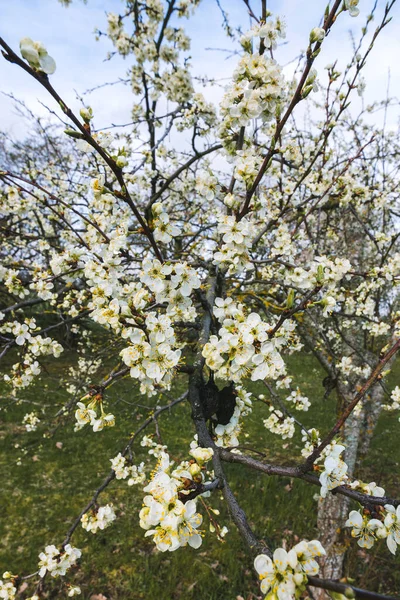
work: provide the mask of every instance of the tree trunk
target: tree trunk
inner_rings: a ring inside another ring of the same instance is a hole
[[[384,390],[380,385],[376,385],[373,389],[367,402],[366,402],[364,415],[363,426],[360,436],[359,451],[358,462],[358,466],[366,456],[368,452],[379,417],[381,412],[385,397]]]
[[[321,567],[320,571],[321,577],[329,579],[340,579],[342,575],[345,552],[345,546],[343,542],[343,527],[349,513],[349,498],[341,495],[335,495],[328,492],[327,497],[319,500],[317,523],[319,534],[319,539],[326,551],[326,556],[320,561]],[[363,415],[359,413],[356,417],[353,412],[346,421],[342,435],[343,444],[346,448],[344,459],[349,468],[347,473],[351,479],[355,468],[363,421]],[[350,397],[349,389],[339,382],[338,387],[339,402],[342,406],[347,403]],[[317,589],[312,593],[317,600],[325,600],[331,597],[323,590]]]

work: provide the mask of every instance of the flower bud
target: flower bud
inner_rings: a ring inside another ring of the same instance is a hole
[[[295,581],[296,586],[300,586],[304,581],[304,574],[302,573],[295,573],[293,577],[294,583]]]
[[[84,138],[83,134],[75,130],[70,129],[66,129],[65,131],[64,129],[64,133],[69,136],[74,138],[75,139],[84,139]]]
[[[379,527],[375,532],[376,537],[379,539],[383,539],[387,537],[388,533],[387,528],[382,525],[382,527]]]
[[[323,265],[319,265],[317,269],[317,273],[316,278],[318,284],[322,284],[324,280],[324,269]]]
[[[197,475],[201,472],[201,467],[196,463],[194,463],[190,465],[189,470],[190,473],[193,477]]]
[[[161,202],[157,202],[152,205],[152,212],[154,216],[161,214],[163,211],[163,207]]]
[[[213,455],[213,449],[211,448],[206,448],[196,447],[198,448],[194,448],[188,453],[201,465],[209,460],[210,460]]]
[[[219,534],[220,538],[224,538],[228,532],[229,531],[227,527],[225,526],[224,526],[220,529]]]
[[[39,67],[39,54],[37,49],[34,44],[33,40],[27,37],[20,39],[20,51],[23,58],[32,66]]]
[[[51,74],[55,72],[56,68],[56,64],[53,58],[49,56],[46,49],[41,42],[35,42],[30,38],[26,37],[21,39],[20,44],[20,51],[23,58],[29,63],[30,67],[46,74]]]
[[[325,32],[324,28],[316,27],[311,30],[310,35],[310,43],[318,42],[322,42],[325,36]]]
[[[90,121],[93,117],[93,111],[91,107],[86,108],[86,107],[80,109],[80,115],[85,122],[85,123],[89,123]]]
[[[350,16],[354,17],[358,16],[360,11],[357,7],[359,0],[345,0],[344,4],[346,8],[349,12]]]
[[[125,167],[128,163],[128,161],[126,157],[121,155],[117,157],[116,162],[117,166],[121,168]]]

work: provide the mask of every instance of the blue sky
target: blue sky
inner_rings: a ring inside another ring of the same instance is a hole
[[[103,61],[112,47],[107,39],[95,40],[94,28],[106,29],[106,11],[119,12],[124,3],[119,0],[88,0],[86,5],[77,0],[68,8],[61,6],[57,0],[14,0],[10,2],[0,0],[0,34],[17,51],[20,38],[27,36],[43,42],[57,63],[57,72],[51,76],[53,85],[70,106],[76,109],[80,106],[75,95],[105,82],[111,82],[125,77],[131,60],[117,57],[109,61]],[[193,20],[181,22],[192,39],[191,55],[195,73],[218,78],[225,84],[237,61],[237,57],[226,58],[226,53],[205,48],[232,48],[221,27],[221,16],[215,0],[203,0]],[[400,0],[393,9],[393,20],[378,41],[365,73],[367,85],[365,97],[367,102],[382,99],[385,95],[389,69],[391,74],[391,94],[400,97],[400,65],[399,54]],[[288,43],[279,49],[276,57],[283,66],[294,58],[306,47],[310,29],[319,24],[327,0],[269,0],[268,9],[286,17]],[[352,50],[348,31],[352,30],[357,40],[368,13],[373,5],[373,0],[360,0],[361,16],[352,19],[348,14],[341,15],[324,45],[316,64],[318,72],[323,76],[325,66],[336,58],[343,67]],[[97,127],[105,127],[113,123],[128,122],[132,98],[128,87],[118,85],[102,88],[84,99],[94,107]],[[1,91],[8,92],[25,101],[34,112],[44,115],[47,111],[38,101],[44,102],[53,109],[57,109],[52,100],[37,83],[16,67],[0,59]],[[0,94],[0,127],[19,137],[24,134],[26,123],[21,123],[9,98]],[[241,25],[244,31],[248,28],[249,20],[243,0],[221,0],[222,6],[227,10],[233,26]],[[221,89],[206,89],[206,96],[217,101],[222,93]],[[391,110],[389,122],[394,127],[398,118],[398,108]],[[379,0],[375,23],[377,24],[386,2]],[[259,0],[251,1],[256,13]]]

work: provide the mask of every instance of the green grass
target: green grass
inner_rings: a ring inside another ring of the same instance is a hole
[[[139,397],[131,380],[127,379],[111,387],[108,399],[110,409],[117,417],[116,427],[94,434],[88,427],[74,434],[72,421],[55,423],[52,417],[67,398],[60,381],[77,356],[71,351],[57,361],[48,361],[48,374],[36,386],[20,393],[21,400],[31,400],[45,408],[41,425],[36,432],[26,433],[21,424],[24,414],[34,408],[28,403],[10,403],[7,409],[0,412],[0,474],[1,478],[0,569],[24,575],[36,571],[38,553],[49,543],[61,544],[69,526],[109,471],[109,459],[115,456],[157,400]],[[78,528],[72,543],[83,550],[80,568],[72,570],[66,580],[81,586],[83,600],[102,593],[108,600],[142,599],[229,600],[241,596],[246,599],[258,598],[258,587],[249,556],[217,493],[209,499],[211,506],[221,510],[220,522],[229,528],[226,544],[207,531],[209,523],[204,519],[205,534],[202,547],[196,551],[188,548],[165,554],[156,551],[151,540],[145,538],[137,520],[143,495],[140,487],[128,487],[125,481],[114,481],[100,498],[100,504],[113,502],[119,519],[109,528],[95,535]],[[248,471],[237,465],[226,465],[229,480],[258,535],[278,547],[285,538],[289,546],[303,537],[317,537],[315,494],[319,489],[288,478],[275,478]],[[386,412],[381,417],[370,453],[357,476],[366,481],[374,480],[384,485],[388,494],[400,495],[398,472],[400,449],[398,442],[398,418]],[[400,561],[389,554],[383,541],[366,554],[352,541],[346,562],[350,574],[360,586],[394,595],[400,587]],[[314,404],[308,413],[299,413],[305,425],[316,425],[326,432],[334,418],[334,395],[323,401],[322,373],[311,355],[303,354],[289,358],[289,372]],[[257,403],[247,421],[247,437],[242,437],[242,444],[263,450],[269,460],[289,464],[299,456],[300,436],[286,442],[265,430],[261,422],[268,414],[268,407]],[[177,461],[187,458],[186,449],[194,433],[187,404],[182,402],[172,413],[162,414],[159,421],[163,441]],[[67,593],[60,580],[52,580],[46,593],[48,598],[65,598]],[[150,471],[153,460],[138,443],[134,448],[135,462],[146,461]],[[177,396],[185,385],[183,380],[178,380],[171,395]],[[2,406],[7,405],[7,390],[2,387]],[[31,587],[20,598],[32,595]]]

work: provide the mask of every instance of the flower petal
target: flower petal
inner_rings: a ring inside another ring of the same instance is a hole
[[[257,572],[261,575],[265,576],[270,573],[274,573],[274,569],[272,561],[269,557],[264,554],[261,554],[256,557],[254,561],[254,567]]]

